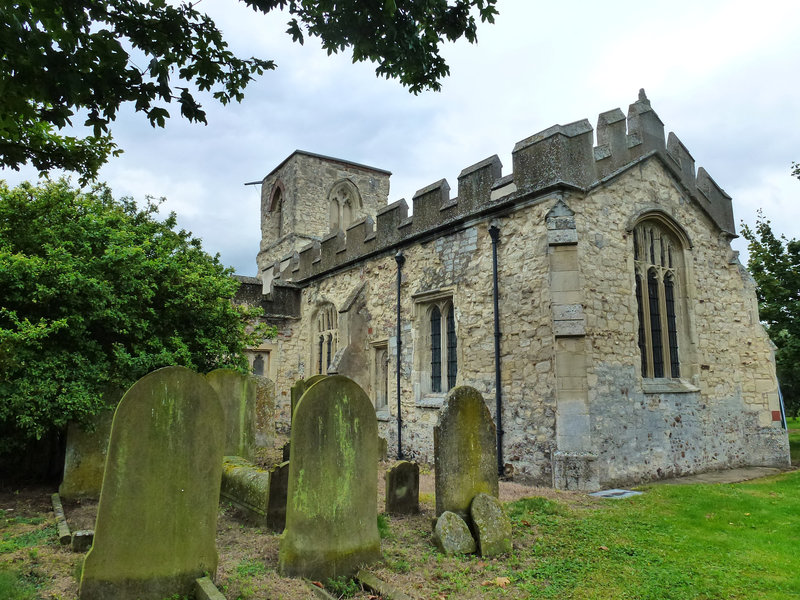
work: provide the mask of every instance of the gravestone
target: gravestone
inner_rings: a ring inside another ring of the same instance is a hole
[[[307,379],[301,379],[295,382],[295,384],[290,388],[291,408],[291,414],[290,416],[292,420],[296,406],[303,394],[315,383],[327,377],[327,375],[319,374],[310,377]]]
[[[308,388],[296,406],[290,439],[291,451],[285,528],[280,541],[279,570],[283,575],[308,577],[322,581],[331,577],[353,575],[360,565],[380,560],[380,541],[377,526],[377,422],[373,405],[363,390],[353,380],[337,375],[324,378]]]
[[[239,456],[249,461],[255,460],[256,392],[257,385],[255,377],[243,374],[231,369],[217,369],[207,374],[206,379],[211,386],[216,391],[225,414],[225,437],[224,456]]]
[[[388,514],[415,514],[419,512],[419,464],[407,461],[398,461],[384,473],[385,483],[385,509]]]
[[[85,498],[99,499],[102,483],[109,438],[114,412],[114,408],[101,411],[93,419],[93,430],[86,430],[75,423],[70,423],[67,430],[67,437],[63,479],[59,487],[59,495],[66,500]],[[116,406],[122,395],[122,391],[103,397],[106,405]]]
[[[475,541],[466,522],[457,514],[449,511],[445,511],[438,517],[434,530],[434,541],[437,547],[446,555],[461,554],[469,554],[475,552],[476,546]]]
[[[80,590],[80,600],[157,600],[177,594],[191,595],[195,579],[206,573],[215,575],[218,561],[215,541],[224,439],[224,415],[216,393],[203,376],[182,367],[169,367],[155,371],[140,379],[125,393],[114,415],[95,529],[94,542],[84,562]]]
[[[446,511],[452,511],[465,519],[469,519],[469,509],[473,498],[481,492],[499,497],[499,481],[497,469],[496,429],[484,400],[478,391],[468,386],[459,386],[450,391],[441,410],[434,432],[435,490],[437,516]]]
[[[256,383],[255,434],[255,446],[261,448],[272,448],[275,440],[275,425],[276,421],[275,408],[275,383],[271,380],[265,377],[252,376]]]
[[[504,512],[500,503],[496,497],[481,493],[473,499],[470,510],[474,530],[477,541],[479,553],[484,557],[491,557],[509,553],[512,549],[512,532],[511,523],[508,517]]]
[[[285,527],[288,484],[289,472],[289,462],[287,461],[273,467],[270,471],[269,499],[267,515],[267,526],[274,531],[278,532],[282,532]]]

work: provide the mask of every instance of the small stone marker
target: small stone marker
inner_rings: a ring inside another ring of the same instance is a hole
[[[377,525],[377,421],[374,408],[366,393],[352,380],[338,375],[324,378],[308,389],[296,405],[291,433],[291,449],[285,529],[280,541],[279,570],[283,575],[308,577],[320,581],[341,575],[352,576],[359,566],[380,560],[380,542]]]
[[[286,461],[273,467],[270,471],[269,501],[267,515],[267,526],[274,531],[281,532],[285,529],[287,497],[289,473],[289,462]]]
[[[458,514],[448,511],[444,511],[437,519],[434,531],[434,541],[437,547],[446,555],[461,554],[469,554],[475,552],[476,545],[469,528],[467,524]]]
[[[167,367],[149,374],[138,381],[123,396],[113,419],[104,479],[98,507],[94,543],[84,562],[79,596],[81,600],[124,600],[153,599],[192,594],[195,579],[206,574],[215,575],[218,561],[215,541],[224,439],[224,415],[216,393],[203,376],[182,367]]]
[[[86,552],[92,546],[94,535],[94,530],[79,530],[72,533],[71,544],[71,550],[75,552]]]
[[[482,557],[492,557],[512,552],[512,530],[510,520],[504,512],[498,499],[482,492],[473,499],[470,510],[479,552]]]
[[[398,461],[389,469],[385,473],[385,509],[388,514],[415,514],[419,512],[419,464],[407,461]]]
[[[249,461],[253,460],[255,455],[256,419],[256,395],[257,383],[254,377],[240,373],[231,369],[217,369],[206,374],[207,381],[217,393],[225,415],[225,437],[224,456],[239,456]]]
[[[437,424],[434,429],[435,492],[436,500],[436,514],[440,515],[446,511],[452,511],[467,519],[471,502],[478,493],[486,493],[499,497],[499,480],[497,470],[496,428],[481,394],[472,387],[460,386],[450,391],[441,410]]]

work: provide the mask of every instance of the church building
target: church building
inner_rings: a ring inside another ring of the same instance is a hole
[[[243,277],[237,301],[263,307],[265,321],[278,327],[278,336],[252,351],[253,371],[274,380],[280,427],[289,428],[290,388],[296,380],[319,374],[341,373],[357,381],[371,397],[390,455],[433,463],[433,429],[448,389],[465,384],[480,390],[498,427],[499,470],[520,481],[566,489],[595,489],[742,465],[789,466],[788,438],[783,423],[772,346],[759,320],[754,284],[729,244],[736,236],[731,200],[672,133],[665,137],[664,126],[642,91],[625,115],[619,108],[600,114],[595,131],[587,120],[554,126],[515,144],[510,172],[504,174],[497,155],[462,170],[454,194],[445,179],[416,191],[410,208],[404,199],[389,204],[389,171],[302,151],[294,152],[261,181],[261,244],[257,259],[259,277]]]

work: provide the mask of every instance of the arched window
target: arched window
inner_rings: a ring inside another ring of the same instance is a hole
[[[678,237],[659,219],[648,219],[637,224],[633,230],[635,277],[635,288],[638,322],[638,346],[640,351],[642,376],[646,378],[679,378],[681,374],[680,362],[679,331],[680,309],[678,300],[682,295],[680,287],[684,285],[683,246]]]
[[[458,365],[457,360],[457,342],[453,306],[450,300],[433,303],[429,311],[430,352],[430,374],[431,392],[438,393],[445,392],[455,386]],[[445,370],[443,377],[443,366]]]
[[[279,238],[283,236],[284,231],[283,198],[283,192],[281,186],[276,186],[273,192],[270,204],[270,213],[277,232],[277,237]]]
[[[337,316],[337,312],[333,304],[327,302],[318,309],[315,322],[314,341],[314,374],[326,374],[330,366],[337,349],[338,333]]]
[[[329,195],[329,219],[331,231],[346,230],[354,221],[358,212],[361,207],[361,202],[358,190],[354,184],[348,180],[343,180],[334,185]]]

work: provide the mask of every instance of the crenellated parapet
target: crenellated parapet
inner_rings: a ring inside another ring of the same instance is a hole
[[[599,114],[596,131],[586,119],[565,125],[555,125],[517,143],[512,152],[513,173],[503,177],[501,161],[495,155],[464,169],[458,176],[457,195],[452,198],[450,184],[444,178],[417,191],[412,198],[413,210],[410,217],[408,204],[402,199],[380,209],[374,217],[361,218],[343,231],[332,233],[283,258],[273,269],[273,281],[286,283],[299,282],[334,269],[345,267],[365,257],[398,249],[414,241],[436,235],[446,228],[514,205],[558,188],[587,192],[621,173],[635,163],[656,155],[682,185],[685,191],[709,216],[724,233],[735,236],[731,199],[702,168],[696,170],[693,157],[673,132],[666,137],[664,125],[641,90],[637,101],[630,105],[627,116],[618,108]]]

